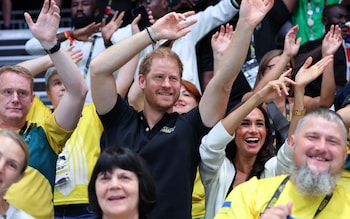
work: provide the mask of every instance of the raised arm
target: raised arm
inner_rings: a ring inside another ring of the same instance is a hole
[[[56,35],[60,19],[59,9],[54,0],[45,0],[37,21],[34,23],[31,17],[28,13],[23,14],[27,23],[34,37],[36,37],[40,42],[44,49],[51,50],[49,55],[53,62],[61,79],[65,86],[66,90],[58,106],[55,111],[55,118],[58,125],[67,130],[73,130],[75,127],[81,115],[81,111],[84,104],[85,98],[88,88],[79,70],[68,53],[61,49],[53,49],[58,48],[59,42],[57,42]]]
[[[225,150],[228,143],[233,139],[235,131],[241,124],[245,117],[256,107],[265,101],[269,101],[282,94],[288,95],[288,91],[287,84],[292,83],[294,86],[295,82],[285,76],[289,73],[284,73],[278,80],[270,81],[266,86],[256,93],[239,107],[230,113],[220,122],[216,125],[211,130],[202,140],[200,147],[200,154],[201,158],[200,167],[200,173],[204,186],[213,182],[219,177],[220,170],[218,171],[221,167],[225,157]]]
[[[116,11],[113,16],[111,20],[107,23],[105,18],[102,20],[101,31],[105,46],[108,47],[112,45],[111,39],[114,32],[118,30],[118,28],[122,25],[125,12],[124,11],[119,13],[120,12]]]
[[[45,71],[49,68],[53,67],[54,65],[49,55],[45,55],[34,59],[27,60],[17,64],[18,65],[26,68],[32,73],[33,77],[37,76],[39,74],[44,71]],[[80,50],[81,49],[72,51],[72,49],[75,47],[73,46],[72,46],[67,49],[67,52],[69,52],[69,53],[74,63],[75,63],[79,62],[82,58],[82,51]]]
[[[306,99],[304,101],[306,110],[309,111],[321,107],[329,108],[333,104],[334,100],[335,93],[336,87],[334,76],[334,64],[333,60],[324,70],[322,77],[320,96],[312,98],[307,96],[303,97]],[[322,57],[327,57],[325,56],[333,55],[338,49],[342,42],[341,29],[337,24],[336,26],[332,25],[330,29],[325,36],[322,42]]]
[[[101,53],[91,62],[90,69],[92,96],[96,109],[99,114],[104,114],[110,111],[117,101],[117,86],[112,73],[117,70],[145,48],[152,43],[152,39],[157,41],[160,39],[176,39],[187,34],[190,31],[188,27],[195,23],[197,20],[193,20],[186,22],[186,18],[194,14],[194,12],[187,12],[183,14],[172,12],[157,20],[150,29],[149,27],[150,37],[147,32],[146,29],[110,47]]]
[[[250,98],[239,107],[228,115],[222,120],[222,123],[225,128],[227,132],[233,135],[235,131],[240,125],[241,121],[256,107],[262,103],[273,100],[278,96],[281,96],[283,92],[287,97],[289,94],[289,90],[287,86],[289,84],[295,85],[294,81],[287,77],[288,73],[287,71],[281,75],[279,79],[272,81],[268,82],[263,88],[258,91]]]
[[[203,96],[199,104],[199,110],[204,124],[209,127],[213,126],[224,116],[228,101],[229,94],[233,83],[237,76],[246,57],[252,34],[256,25],[261,21],[268,11],[272,8],[273,0],[243,0],[241,3],[239,18],[233,38],[228,48],[223,55],[221,63],[217,71],[208,84],[203,94]]]
[[[262,78],[262,80],[258,83],[254,89],[254,90],[258,91],[259,90],[267,83],[272,80],[275,80],[279,78],[281,74],[284,70],[286,66],[290,61],[297,53],[300,47],[300,44],[301,38],[296,39],[296,35],[299,29],[298,25],[296,25],[291,28],[288,32],[285,37],[284,48],[281,57],[277,63],[271,70],[269,74],[265,74]]]
[[[220,26],[220,30],[213,34],[212,38],[211,39],[211,44],[213,52],[214,66],[214,75],[218,67],[223,55],[230,43],[232,39],[234,33],[233,28],[233,26],[228,23],[225,26],[223,25]]]

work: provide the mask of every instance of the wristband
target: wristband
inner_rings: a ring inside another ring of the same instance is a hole
[[[47,54],[52,54],[58,51],[59,51],[60,47],[60,45],[61,45],[59,41],[57,40],[55,45],[50,49],[48,50],[44,49]]]
[[[231,0],[231,3],[234,8],[239,9],[240,9],[241,0]]]
[[[148,27],[145,28],[147,32],[149,37],[154,44],[158,43],[156,42],[158,41],[152,38],[154,37],[152,37]],[[152,30],[152,29],[151,28],[151,30]]]
[[[306,111],[305,109],[300,109],[302,110],[293,110],[293,115],[297,116],[301,116],[305,115]]]
[[[70,31],[65,31],[64,34],[65,38],[69,40],[71,46],[73,44],[74,40],[74,39],[71,34]]]

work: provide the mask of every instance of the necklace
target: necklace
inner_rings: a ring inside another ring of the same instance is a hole
[[[312,7],[311,4],[311,0],[308,0],[308,4],[307,15],[308,15],[307,24],[309,27],[310,33],[309,40],[314,40],[314,32],[312,26],[313,28],[314,22],[314,21],[312,17],[313,13]]]
[[[316,19],[328,4],[327,1],[328,0],[308,0],[307,5],[307,26],[309,27],[309,31],[310,35],[309,36],[309,40],[315,40],[315,34],[313,26],[315,24],[314,15],[315,15]],[[322,22],[320,21],[315,21],[318,22]],[[317,30],[317,27],[316,28]]]

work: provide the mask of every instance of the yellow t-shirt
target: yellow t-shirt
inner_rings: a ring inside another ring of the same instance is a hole
[[[205,194],[204,187],[201,181],[198,169],[197,169],[192,196],[192,217],[193,219],[200,218],[204,217],[205,213]]]
[[[38,219],[49,219],[54,217],[53,201],[53,194],[57,156],[62,150],[66,141],[70,136],[72,132],[63,129],[59,127],[55,120],[54,114],[51,114],[48,118],[36,123],[28,122],[25,130],[21,133],[20,133],[28,145],[30,154],[29,165],[26,170],[23,178],[19,182],[12,185],[7,192],[5,198],[11,204],[17,208],[24,211]]]
[[[248,181],[239,185],[230,193],[222,207],[214,219],[230,219],[235,218],[239,219],[246,218],[254,218],[258,219],[278,187],[286,176],[286,175],[262,179],[258,180],[255,176]],[[299,193],[294,185],[289,180],[281,193],[274,206],[286,204],[291,200],[293,204],[291,216],[302,219],[312,219],[325,196],[314,197],[306,196]],[[330,218],[345,219],[349,218],[350,212],[350,194],[341,186],[337,185],[332,197],[327,206],[318,214],[317,219],[328,219]]]
[[[69,162],[64,162],[64,159],[58,159],[56,177],[56,182],[60,179],[66,182],[55,186],[54,197],[54,205],[84,204],[88,204],[88,184],[95,164],[100,154],[100,139],[103,129],[102,124],[96,112],[95,106],[91,103],[84,106],[81,117],[76,128],[72,134],[71,138],[67,142],[63,151],[58,157],[64,157]]]

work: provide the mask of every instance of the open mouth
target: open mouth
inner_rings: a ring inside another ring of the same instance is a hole
[[[258,143],[259,142],[259,138],[255,137],[257,138],[249,137],[251,138],[247,138],[244,140],[248,143]]]

